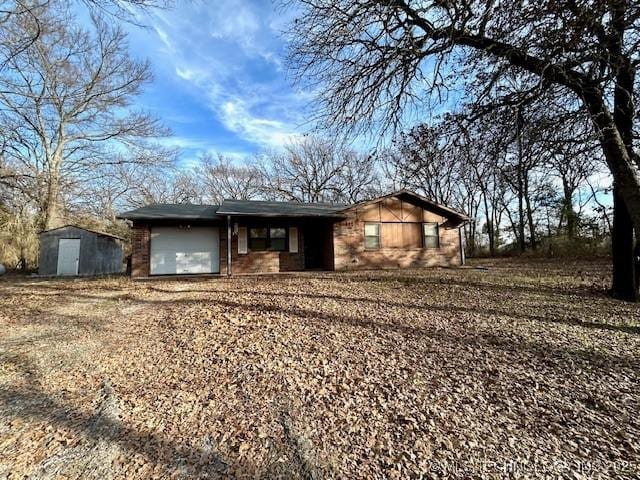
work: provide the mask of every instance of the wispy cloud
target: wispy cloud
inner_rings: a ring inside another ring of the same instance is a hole
[[[281,121],[261,117],[253,115],[242,100],[231,100],[226,102],[222,105],[221,114],[222,120],[228,129],[241,135],[245,138],[252,142],[262,146],[273,147],[279,147],[284,145],[293,139],[298,135],[291,128]]]
[[[141,55],[149,57],[154,67],[156,83],[149,96],[152,104],[159,105],[164,119],[184,118],[191,113],[197,121],[188,123],[198,131],[188,131],[186,122],[173,126],[180,137],[172,143],[193,150],[219,145],[222,151],[255,151],[265,147],[279,147],[300,134],[305,128],[303,110],[309,98],[305,92],[295,91],[286,80],[282,67],[286,43],[280,34],[284,22],[282,13],[274,11],[272,3],[261,0],[221,0],[209,2],[195,0],[186,8],[155,12],[151,20],[151,29],[136,33],[132,43]],[[209,135],[210,140],[202,142]]]

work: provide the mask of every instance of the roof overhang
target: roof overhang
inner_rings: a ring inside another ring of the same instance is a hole
[[[218,205],[164,204],[153,204],[120,214],[116,218],[133,221],[221,221],[224,219],[216,213]]]
[[[217,211],[217,215],[228,216],[295,218],[333,218],[340,219],[346,216],[340,212],[344,209],[344,205],[317,203],[285,202],[257,201],[234,200],[230,199],[224,201]]]
[[[377,202],[392,197],[408,200],[453,221],[457,224],[462,225],[470,221],[469,217],[465,214],[440,204],[409,190],[400,190],[395,192],[369,200],[350,205],[319,203],[281,202],[227,199],[221,205],[161,204],[149,205],[118,215],[117,218],[134,221],[222,221],[229,216],[275,218],[309,218],[342,219],[347,218],[349,210]]]

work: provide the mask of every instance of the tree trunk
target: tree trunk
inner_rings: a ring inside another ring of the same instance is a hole
[[[518,230],[516,222],[514,220],[510,210],[505,206],[505,212],[509,221],[510,226],[514,236],[518,241],[519,239],[518,235]]]
[[[466,225],[465,223],[464,229],[466,237],[467,252],[470,256],[474,256],[476,253],[476,224],[475,220]]]
[[[632,221],[623,199],[615,186],[614,189],[614,212],[612,236],[613,278],[611,291],[613,296],[617,298],[632,301],[640,300],[638,278],[640,274],[640,266],[638,265],[637,252],[638,247],[635,243],[633,222]]]
[[[528,172],[524,178],[524,194],[526,209],[527,220],[530,233],[530,243],[532,248],[535,249],[537,245],[537,240],[535,230],[535,225],[533,217],[533,212],[531,206],[531,201],[529,191]]]
[[[59,227],[63,225],[63,220],[62,209],[59,196],[60,196],[59,181],[56,175],[50,175],[49,182],[45,202],[46,202],[44,214],[44,229],[47,230]]]
[[[487,226],[487,231],[489,239],[489,249],[491,258],[496,256],[495,245],[494,228],[489,209],[487,197],[486,193],[483,193],[483,200],[485,212],[485,219]]]
[[[607,164],[613,176],[616,193],[617,206],[614,211],[614,224],[612,230],[614,277],[615,288],[611,292],[619,298],[637,302],[640,295],[638,291],[639,285],[635,278],[635,272],[637,261],[633,256],[634,248],[633,241],[629,242],[630,230],[634,230],[637,238],[640,228],[640,173],[630,151],[624,141],[619,126],[622,121],[615,122],[604,102],[600,91],[589,90],[584,92],[584,99],[589,111],[592,121],[600,135],[600,140]],[[621,266],[623,262],[629,263],[626,267]]]
[[[640,233],[640,225],[635,221],[635,239],[634,235],[634,220],[631,215],[632,202],[618,189],[614,174],[614,218],[612,232],[613,268],[612,295],[618,298],[634,301],[640,300],[640,290],[638,255],[639,246],[637,240]],[[633,147],[633,121],[635,110],[633,99],[634,93],[635,70],[628,58],[623,57],[624,60],[618,67],[614,92],[614,107],[613,120],[617,128],[631,167],[635,167],[636,177],[640,163],[634,156]],[[618,39],[618,53],[621,53],[621,47],[624,42],[624,29],[620,23],[624,17],[624,10],[618,10],[614,22],[619,33]]]
[[[520,249],[523,253],[526,249],[525,224],[524,204],[524,200],[523,195],[521,188],[520,173],[518,173],[518,182],[519,186],[518,197],[518,240]]]
[[[577,217],[575,212],[573,208],[573,196],[570,188],[566,180],[563,178],[562,182],[563,184],[563,191],[564,195],[563,204],[564,216],[566,216],[567,228],[567,235],[570,239],[574,239],[576,235],[577,225]]]
[[[524,189],[523,166],[523,153],[522,134],[524,119],[519,105],[516,111],[516,137],[518,154],[517,173],[518,217],[519,225],[519,241],[520,249],[523,253],[526,249],[525,226],[524,201],[525,194]]]
[[[63,133],[63,127],[60,126],[58,143],[55,148],[47,154],[49,165],[47,171],[47,179],[46,177],[47,187],[45,200],[44,219],[44,229],[47,230],[59,227],[64,225],[64,219],[60,195],[60,190],[61,178],[60,174],[63,156],[65,141]]]

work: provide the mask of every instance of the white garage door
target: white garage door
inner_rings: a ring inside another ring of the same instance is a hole
[[[151,246],[150,275],[175,274],[192,274],[219,273],[219,232],[217,227],[195,227],[182,229],[173,227],[157,227],[151,229]]]

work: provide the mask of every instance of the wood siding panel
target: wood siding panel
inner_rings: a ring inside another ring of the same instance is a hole
[[[402,221],[403,216],[402,209],[402,202],[400,199],[393,197],[382,200],[379,204],[381,206],[380,210],[381,222],[397,222]]]
[[[419,206],[417,206],[405,201],[404,200],[402,205],[403,213],[403,221],[408,222],[422,222],[423,218],[423,209]]]
[[[403,242],[402,247],[407,248],[422,248],[422,241],[421,234],[422,228],[421,223],[403,223],[402,226],[403,238]]]
[[[380,235],[381,235],[381,248],[400,248],[403,246],[402,223],[382,223]]]
[[[431,222],[440,224],[445,222],[446,220],[445,218],[438,214],[424,209],[423,212],[423,221],[428,223],[432,223]]]
[[[391,222],[381,223],[381,248],[422,248],[422,243],[421,233],[422,231],[422,223]]]
[[[358,217],[364,221],[380,222],[380,208],[379,204],[375,203],[370,205],[365,206],[358,209]]]

